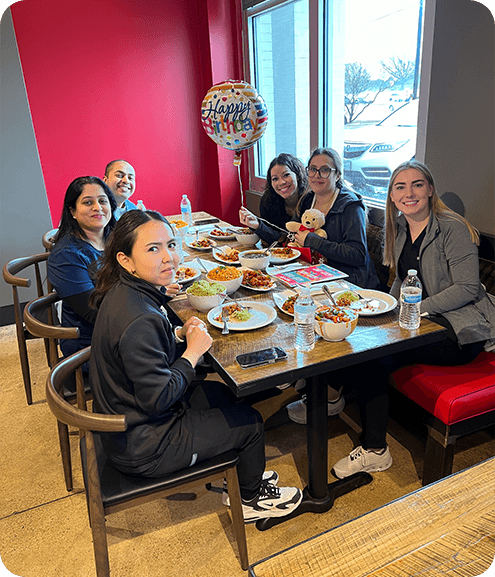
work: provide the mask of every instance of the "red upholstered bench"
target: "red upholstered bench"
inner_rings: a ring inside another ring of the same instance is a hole
[[[423,473],[423,486],[451,474],[454,448],[457,437],[488,427],[495,424],[495,352],[481,352],[473,362],[462,366],[452,367],[425,365],[420,364],[403,367],[391,376],[391,384],[403,394],[426,410],[428,414],[427,424],[428,430]]]

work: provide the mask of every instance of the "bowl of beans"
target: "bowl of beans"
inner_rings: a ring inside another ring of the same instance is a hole
[[[349,308],[345,308],[330,306],[319,306],[315,313],[315,332],[325,340],[334,342],[343,340],[351,334],[357,326],[359,314]]]
[[[242,266],[252,269],[257,270],[262,270],[266,269],[270,261],[270,253],[266,253],[262,250],[248,250],[239,253],[239,260]]]
[[[233,266],[219,266],[209,271],[206,278],[210,281],[220,283],[225,286],[228,294],[235,292],[241,285],[243,277],[243,273],[237,268]]]

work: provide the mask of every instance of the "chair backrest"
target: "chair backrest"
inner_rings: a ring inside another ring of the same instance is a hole
[[[42,240],[43,247],[44,247],[46,252],[50,252],[53,248],[55,244],[54,240],[56,235],[58,231],[58,227],[50,230],[43,235]]]
[[[47,260],[49,253],[45,252],[40,254],[14,259],[6,263],[3,267],[3,275],[4,281],[12,286],[13,294],[13,303],[18,346],[25,391],[28,404],[32,404],[32,395],[30,373],[26,343],[26,339],[31,337],[32,335],[24,330],[22,314],[21,301],[18,290],[20,286],[22,288],[27,288],[31,286],[31,280],[16,275],[33,265],[34,268],[38,298],[44,294],[43,285],[40,268],[40,263]],[[48,357],[48,342],[45,342]],[[50,290],[49,286],[46,290]]]
[[[79,338],[79,327],[63,327],[54,322],[55,314],[53,309],[55,304],[62,300],[54,290],[53,292],[30,301],[25,307],[24,312],[24,322],[29,332],[35,336],[48,339],[49,343],[50,365],[52,368],[58,363],[59,359],[57,344],[57,339],[75,339]],[[48,324],[44,319],[48,318]]]
[[[76,373],[76,381],[79,376],[82,380],[82,365],[89,360],[91,347],[87,347],[65,358],[51,370],[47,378],[46,389],[46,396],[49,407],[58,421],[85,431],[114,432],[121,432],[126,430],[127,426],[125,415],[112,415],[93,413],[75,406],[66,401],[63,394],[63,384],[72,373]]]

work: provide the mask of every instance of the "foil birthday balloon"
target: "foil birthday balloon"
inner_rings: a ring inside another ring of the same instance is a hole
[[[262,136],[267,126],[268,117],[266,105],[263,99],[251,85],[243,81],[228,80],[215,85],[208,91],[203,100],[201,113],[203,128],[213,141],[224,148],[239,152],[253,146]]]

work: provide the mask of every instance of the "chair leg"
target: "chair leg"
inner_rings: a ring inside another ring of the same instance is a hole
[[[452,473],[454,450],[454,442],[448,443],[449,438],[447,434],[442,441],[438,432],[431,427],[428,427],[428,435],[426,443],[422,485],[425,486],[449,475]]]
[[[65,480],[66,486],[67,491],[72,491],[73,487],[72,471],[70,446],[69,437],[68,426],[61,422],[57,420],[60,447]]]
[[[235,535],[239,551],[241,568],[247,571],[249,564],[245,528],[238,480],[236,468],[230,468],[225,471],[229,496]]]
[[[101,497],[101,490],[98,473],[98,468],[95,455],[94,440],[92,432],[88,431],[86,434],[87,482],[86,490],[87,494],[90,523],[92,533],[96,570],[97,577],[109,577],[110,573],[107,537],[105,523],[105,514]]]
[[[31,384],[29,363],[28,358],[26,341],[23,335],[19,334],[19,329],[17,332],[18,347],[24,386],[26,398],[28,405],[32,405],[32,391]]]

